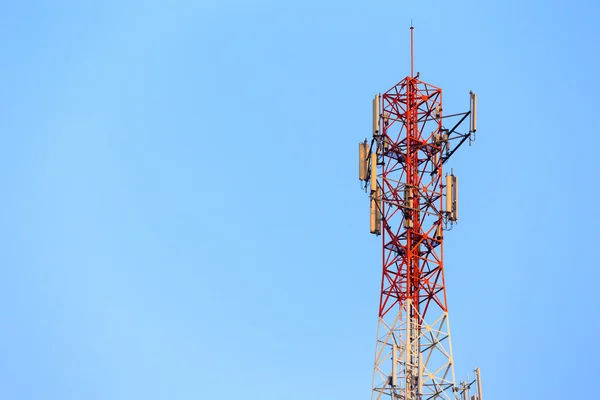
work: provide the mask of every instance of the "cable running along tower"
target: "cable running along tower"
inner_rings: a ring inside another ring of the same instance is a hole
[[[476,95],[470,92],[470,111],[446,115],[443,110],[441,89],[419,80],[419,73],[414,74],[413,27],[411,27],[411,74],[383,94],[378,94],[373,101],[373,137],[370,143],[366,140],[359,144],[359,177],[370,196],[370,232],[382,237],[382,278],[372,392],[372,399],[399,399],[406,400],[441,399],[482,400],[480,374],[477,368],[473,378],[457,384],[455,378],[444,274],[443,251],[443,236],[458,220],[458,179],[451,173],[443,172],[447,162],[459,147],[467,141],[472,142],[476,129]]]

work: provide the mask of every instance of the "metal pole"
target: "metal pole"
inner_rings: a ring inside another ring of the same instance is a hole
[[[482,400],[482,385],[481,380],[480,369],[476,367],[475,372],[477,380],[477,386],[478,396],[478,400]]]
[[[411,37],[410,42],[411,40],[411,78],[414,77],[414,29],[412,25],[410,28],[410,33]]]

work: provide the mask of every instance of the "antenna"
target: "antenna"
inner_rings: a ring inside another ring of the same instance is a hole
[[[411,21],[410,34],[410,38],[411,58],[411,78],[414,77],[414,28],[412,24],[412,20]]]

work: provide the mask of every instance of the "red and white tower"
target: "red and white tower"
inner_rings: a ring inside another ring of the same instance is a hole
[[[413,28],[411,27],[411,74],[387,91],[376,96],[373,102],[373,139],[359,144],[359,177],[370,195],[371,211],[370,231],[382,238],[382,280],[380,297],[378,330],[374,367],[372,399],[387,398],[409,400],[432,399],[470,399],[470,389],[477,399],[481,400],[481,387],[478,369],[474,380],[456,384],[452,350],[444,274],[443,249],[444,234],[458,219],[458,179],[452,174],[443,175],[446,163],[458,148],[467,140],[472,141],[476,130],[476,95],[470,92],[470,110],[462,113],[445,115],[443,106],[441,89],[420,80],[413,70]],[[460,129],[468,117],[468,128]]]

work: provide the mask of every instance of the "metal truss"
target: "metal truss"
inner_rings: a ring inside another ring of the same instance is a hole
[[[471,112],[443,116],[442,90],[419,80],[418,77],[407,77],[382,95],[377,125],[382,127],[375,132],[370,152],[377,161],[369,169],[369,175],[377,178],[376,189],[373,193],[380,217],[383,252],[383,268],[373,385],[372,399],[390,398],[407,400],[420,399],[456,399],[460,390],[455,383],[454,369],[443,265],[443,234],[451,222],[448,211],[443,209],[444,196],[443,165],[464,141],[472,138],[472,131],[461,133],[457,129]],[[459,120],[452,128],[446,128],[443,123],[454,118]]]

